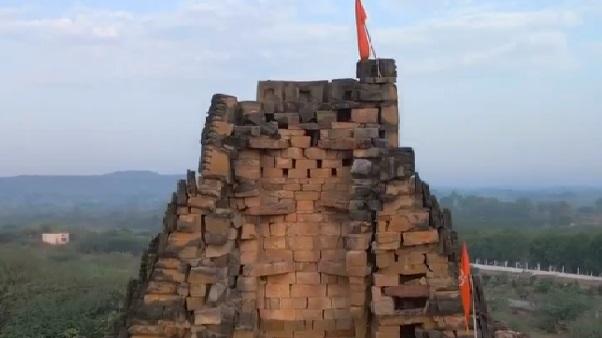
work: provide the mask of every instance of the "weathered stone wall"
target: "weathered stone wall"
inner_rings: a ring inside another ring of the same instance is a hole
[[[357,63],[357,79],[307,82],[259,81],[256,101],[238,101],[234,96],[214,95],[202,135],[202,151],[198,179],[193,171],[180,183],[166,212],[163,231],[151,244],[142,261],[139,279],[130,284],[125,315],[118,327],[120,337],[431,337],[474,337],[471,330],[466,331],[459,298],[457,280],[457,242],[449,211],[439,209],[437,201],[415,171],[413,149],[398,147],[398,114],[395,64],[393,60],[380,59]],[[480,336],[489,337],[485,299],[478,293]]]

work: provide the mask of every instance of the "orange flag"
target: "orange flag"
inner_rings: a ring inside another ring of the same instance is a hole
[[[461,254],[460,268],[459,275],[459,284],[463,308],[464,310],[465,322],[466,328],[468,331],[468,324],[470,317],[472,301],[472,285],[471,270],[470,261],[467,248],[466,243],[463,243]]]
[[[355,8],[356,24],[358,44],[359,54],[361,60],[368,60],[370,53],[370,44],[369,39],[367,34],[366,23],[367,16],[363,6],[361,0],[355,0]]]

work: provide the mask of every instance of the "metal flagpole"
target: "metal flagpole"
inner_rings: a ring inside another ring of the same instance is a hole
[[[472,297],[472,324],[474,332],[474,338],[479,338],[477,326],[477,316],[475,315],[474,300],[474,294]]]
[[[475,297],[475,292],[473,280],[473,276],[471,274],[470,278],[470,282],[472,303],[472,308],[473,324],[473,328],[474,338],[478,338],[477,320],[476,316]]]
[[[379,79],[381,77],[382,77],[380,70],[380,63],[376,54],[373,43],[372,42],[370,34],[368,30],[367,25],[364,25],[365,31],[368,38],[369,43],[371,51],[375,58],[377,62],[377,71]]]

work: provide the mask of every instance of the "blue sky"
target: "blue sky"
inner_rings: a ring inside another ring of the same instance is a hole
[[[353,76],[356,57],[352,0],[325,0],[303,1],[281,0],[133,1],[0,1],[0,176],[27,174],[87,174],[132,169],[145,169],[168,173],[183,173],[186,168],[195,168],[200,151],[198,140],[212,92],[232,93],[242,99],[253,99],[257,79],[327,79]],[[425,179],[437,185],[602,185],[602,1],[364,0],[377,54],[397,59],[399,71],[398,87],[401,100],[401,144],[416,148],[418,168]]]

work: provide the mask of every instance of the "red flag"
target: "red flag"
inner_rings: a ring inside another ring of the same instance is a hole
[[[466,243],[463,243],[461,254],[460,268],[459,275],[459,284],[461,296],[465,319],[466,328],[468,331],[468,324],[470,317],[472,301],[472,295],[471,270],[470,261],[467,248]]]
[[[370,53],[370,44],[366,28],[366,22],[367,16],[363,6],[361,0],[355,0],[355,9],[356,23],[358,44],[359,54],[361,60],[368,60]]]

